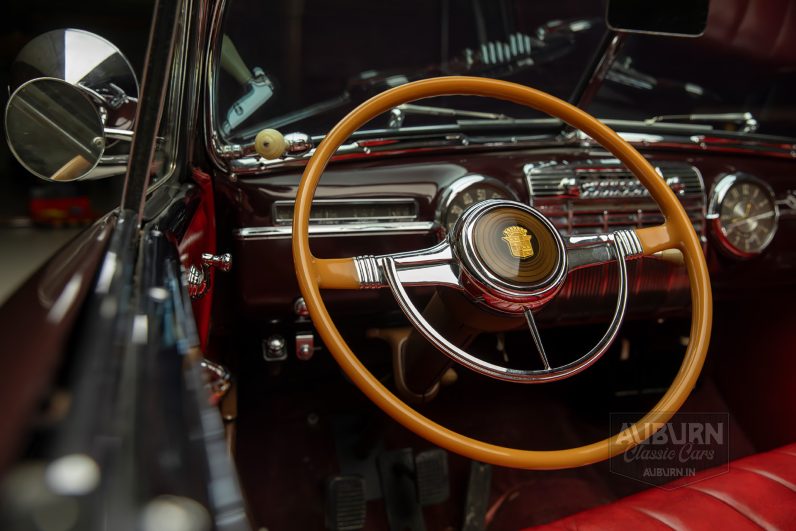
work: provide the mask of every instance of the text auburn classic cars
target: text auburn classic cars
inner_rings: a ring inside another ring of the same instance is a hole
[[[13,66],[5,117],[7,140],[16,158],[35,176],[52,182],[126,176],[120,205],[63,248],[0,309],[4,358],[1,525],[3,529],[271,529],[687,529],[796,528],[796,326],[796,2],[786,0],[622,1],[441,0],[434,2],[163,0],[156,2],[145,68],[136,73],[113,43],[78,28],[49,31],[25,45]]]

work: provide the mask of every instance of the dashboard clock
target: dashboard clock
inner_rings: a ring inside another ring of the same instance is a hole
[[[712,226],[712,232],[722,250],[736,258],[750,258],[763,252],[771,242],[777,230],[779,213],[773,191],[766,183],[750,175],[744,174],[735,174],[722,177],[715,186],[711,196],[707,217]]]
[[[473,205],[481,201],[489,199],[500,199],[517,200],[517,196],[508,187],[498,180],[478,175],[470,175],[457,180],[445,191],[443,198],[438,209],[438,219],[446,231],[450,231],[463,212]]]

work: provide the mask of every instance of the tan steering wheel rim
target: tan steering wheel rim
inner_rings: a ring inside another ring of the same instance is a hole
[[[472,459],[500,466],[528,469],[559,469],[586,465],[607,459],[624,451],[650,436],[669,420],[685,401],[696,383],[703,366],[709,343],[712,317],[712,300],[709,275],[699,239],[687,214],[671,190],[642,155],[609,128],[587,113],[549,94],[517,84],[485,78],[451,76],[413,82],[386,91],[368,100],[349,113],[332,129],[318,147],[306,167],[297,193],[293,227],[293,253],[298,282],[314,323],[325,344],[345,373],[379,408],[405,427],[438,446]],[[495,445],[459,434],[423,416],[401,400],[368,371],[346,344],[327,311],[320,292],[321,288],[358,288],[358,280],[352,259],[318,259],[311,254],[308,231],[310,210],[316,187],[327,164],[338,148],[358,129],[372,119],[403,103],[441,95],[467,95],[491,97],[530,107],[560,119],[585,133],[622,161],[639,179],[662,210],[665,220],[664,225],[636,230],[645,255],[672,248],[682,250],[691,285],[692,311],[691,337],[681,366],[672,384],[656,406],[633,426],[606,439],[580,447],[548,451],[523,450]]]

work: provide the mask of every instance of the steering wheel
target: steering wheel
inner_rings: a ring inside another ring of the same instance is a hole
[[[299,286],[319,334],[346,375],[381,409],[405,427],[438,446],[470,458],[495,465],[528,469],[554,469],[581,466],[604,460],[631,448],[661,428],[683,404],[700,375],[709,343],[712,315],[712,299],[707,264],[691,221],[670,188],[640,153],[590,114],[546,93],[513,83],[474,77],[441,77],[404,84],[373,97],[349,113],[327,135],[308,162],[298,189],[293,224],[293,254]],[[444,241],[430,248],[407,253],[339,259],[317,259],[310,251],[308,228],[312,201],[320,176],[340,145],[369,120],[403,103],[441,95],[472,95],[496,98],[524,105],[558,118],[584,132],[623,162],[647,189],[666,217],[663,225],[564,239],[539,211],[516,201],[484,200],[464,212]],[[389,287],[409,321],[439,350],[463,366],[493,378],[522,383],[538,383],[566,378],[589,367],[608,349],[622,323],[627,297],[626,261],[670,249],[681,250],[691,283],[692,307],[691,338],[675,380],[655,407],[634,425],[606,439],[580,447],[548,451],[523,450],[495,445],[456,433],[423,416],[386,388],[356,357],[338,331],[323,302],[320,289],[372,289]],[[411,302],[404,286],[445,286],[461,291],[478,304],[501,313],[525,317],[544,368],[536,370],[520,370],[489,363],[458,348],[436,332]],[[566,366],[550,367],[531,311],[547,302],[559,291],[569,271],[615,260],[619,268],[619,293],[614,317],[604,336],[592,350]]]

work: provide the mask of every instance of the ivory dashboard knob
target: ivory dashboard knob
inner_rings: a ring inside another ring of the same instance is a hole
[[[283,135],[278,131],[274,129],[264,129],[257,134],[255,138],[254,145],[255,151],[264,158],[268,160],[272,160],[282,157],[285,153],[287,149],[287,143]]]

